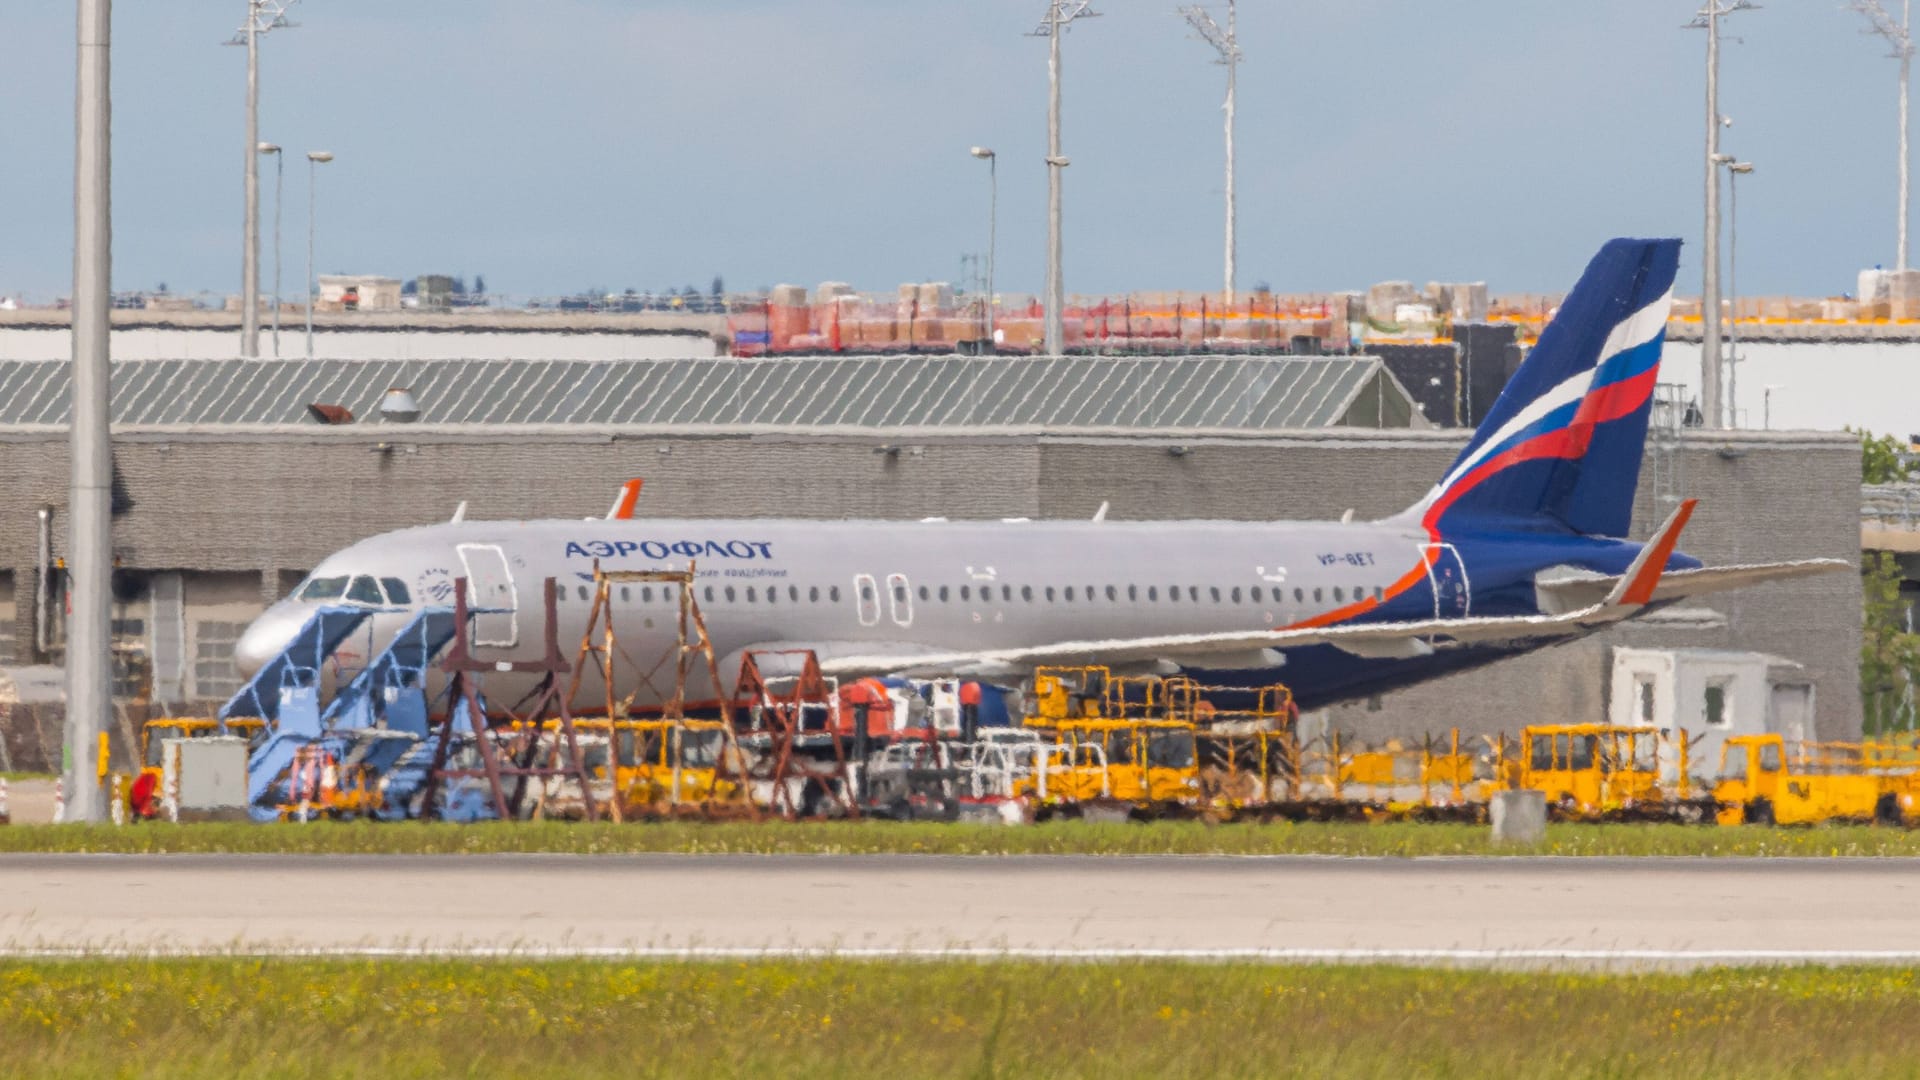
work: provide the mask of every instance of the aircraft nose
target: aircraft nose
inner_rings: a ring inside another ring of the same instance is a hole
[[[304,622],[299,612],[277,607],[269,610],[251,623],[241,636],[235,647],[236,665],[244,675],[251,676],[284,651],[297,635]]]

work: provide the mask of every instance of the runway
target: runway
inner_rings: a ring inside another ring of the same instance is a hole
[[[1679,967],[1727,963],[1920,963],[1920,860],[1599,859],[1589,858],[1442,859],[699,856],[450,856],[406,857],[0,855],[0,956],[96,953],[702,957],[819,955],[1044,957],[1081,960],[1151,957],[1301,961]]]

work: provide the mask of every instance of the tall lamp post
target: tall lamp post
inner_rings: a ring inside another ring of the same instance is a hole
[[[1048,355],[1061,355],[1064,351],[1064,308],[1062,214],[1062,171],[1070,162],[1061,149],[1061,39],[1069,24],[1080,18],[1098,16],[1091,8],[1091,0],[1049,0],[1047,15],[1034,35],[1049,38],[1048,176],[1049,180],[1048,241],[1045,306],[1045,349]]]
[[[1909,86],[1911,63],[1915,50],[1911,35],[1911,0],[1906,0],[1902,7],[1902,18],[1896,22],[1880,0],[1852,0],[1849,7],[1867,17],[1870,24],[1869,32],[1884,37],[1891,49],[1890,57],[1900,61],[1899,80],[1898,194],[1896,268],[1901,271],[1908,269],[1909,144]]]
[[[1706,169],[1702,314],[1703,320],[1702,379],[1702,410],[1706,426],[1720,427],[1723,413],[1720,380],[1721,359],[1719,205],[1718,141],[1721,127],[1729,123],[1719,112],[1718,95],[1720,20],[1733,12],[1756,9],[1752,0],[1707,0],[1687,27],[1707,31],[1706,76]]]
[[[305,346],[306,358],[310,360],[314,359],[313,326],[313,310],[317,297],[317,281],[315,275],[315,252],[317,165],[333,161],[334,155],[327,151],[310,151],[307,155],[310,165],[309,192],[309,232],[307,249],[307,286]]]
[[[279,145],[268,142],[258,143],[258,153],[273,156],[276,163],[276,174],[272,330],[273,355],[277,359],[280,355],[281,282],[282,254],[281,240],[282,236],[281,226],[284,183],[283,152]]]
[[[68,577],[71,603],[67,629],[65,746],[66,820],[97,823],[106,819],[107,801],[101,782],[108,764],[96,757],[112,711],[111,640],[111,437],[109,408],[110,364],[110,0],[78,0],[76,93],[75,220],[73,271],[69,514],[71,530]]]
[[[1199,36],[1219,53],[1217,62],[1227,68],[1227,86],[1224,106],[1225,124],[1225,300],[1231,306],[1236,295],[1237,243],[1234,142],[1235,133],[1237,66],[1243,55],[1237,43],[1237,5],[1235,0],[1227,0],[1227,24],[1224,31],[1205,8],[1193,4],[1178,11]]]
[[[990,177],[989,245],[986,269],[986,294],[983,304],[983,348],[988,352],[993,352],[995,344],[995,265],[997,242],[997,154],[990,148],[975,146],[969,151],[974,158],[988,162]]]
[[[1737,182],[1740,176],[1751,174],[1755,170],[1751,162],[1736,161],[1731,155],[1721,154],[1716,157],[1728,170],[1729,198],[1728,323],[1727,328],[1726,391],[1726,427],[1741,427],[1737,403],[1737,370],[1742,358],[1738,355],[1737,334]]]
[[[258,156],[259,38],[273,30],[294,25],[286,17],[286,9],[294,0],[247,0],[247,21],[227,44],[244,46],[247,51],[247,70],[243,241],[241,357],[258,356],[259,251]]]

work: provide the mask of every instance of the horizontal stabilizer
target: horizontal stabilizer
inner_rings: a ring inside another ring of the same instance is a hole
[[[1858,570],[1850,561],[1838,559],[1811,559],[1775,563],[1713,567],[1672,571],[1662,575],[1651,591],[1647,603],[1662,603],[1737,589],[1773,581],[1790,580],[1818,574]],[[1539,582],[1535,587],[1545,605],[1551,609],[1573,610],[1601,602],[1625,583],[1628,575]]]

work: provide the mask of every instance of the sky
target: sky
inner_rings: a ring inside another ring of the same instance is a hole
[[[261,137],[288,147],[283,248],[289,294],[305,272],[309,149],[336,153],[317,179],[320,272],[484,275],[490,290],[521,297],[708,284],[717,273],[735,290],[836,280],[883,292],[906,280],[958,280],[962,254],[986,249],[990,177],[970,145],[998,152],[997,284],[1001,293],[1037,291],[1045,266],[1046,41],[1031,36],[1046,0],[304,0],[262,45]],[[1240,15],[1239,283],[1299,292],[1359,289],[1382,279],[1487,281],[1494,292],[1563,291],[1606,237],[1661,234],[1686,238],[1681,289],[1698,291],[1705,117],[1703,31],[1684,29],[1695,0],[1246,0]],[[1835,295],[1852,290],[1858,269],[1894,261],[1897,65],[1839,0],[1775,0],[1727,19],[1720,110],[1734,120],[1722,148],[1756,164],[1738,190],[1738,283],[1741,294]],[[1224,71],[1175,13],[1176,0],[1104,0],[1064,38],[1065,282],[1070,294],[1220,288]],[[238,293],[241,255],[245,50],[222,46],[244,18],[245,0],[121,0],[113,26],[115,288]],[[0,1],[0,294],[44,301],[67,294],[71,282],[74,4],[49,0]],[[263,272],[272,275],[274,167],[263,162]]]

